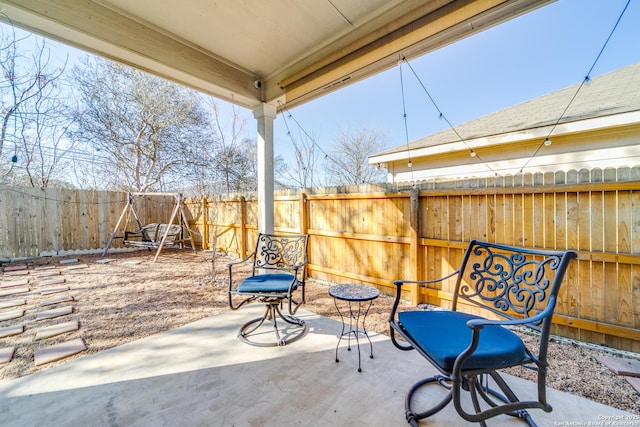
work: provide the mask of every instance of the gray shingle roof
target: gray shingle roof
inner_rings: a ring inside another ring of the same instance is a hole
[[[640,110],[640,62],[594,78],[584,84],[559,123],[566,123]],[[553,125],[557,122],[581,84],[580,83],[456,126],[454,127],[463,139],[468,140],[476,138],[493,136]],[[409,150],[424,148],[461,141],[453,130],[449,129],[409,142]],[[407,143],[375,155],[383,155],[407,150]]]

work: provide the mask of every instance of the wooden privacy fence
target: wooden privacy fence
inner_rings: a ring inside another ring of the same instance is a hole
[[[570,268],[561,291],[555,317],[556,334],[624,350],[640,352],[640,186],[638,169],[623,169],[616,171],[587,171],[428,183],[423,190],[383,191],[371,193],[277,195],[275,202],[276,232],[309,233],[309,272],[312,278],[334,282],[370,283],[388,295],[393,292],[392,281],[399,278],[428,280],[444,276],[457,268],[469,240],[473,239],[541,249],[577,250],[580,258]],[[257,202],[254,198],[232,197],[215,201],[187,202],[187,206],[198,206],[192,225],[208,238],[203,245],[208,248],[215,235],[218,249],[242,256],[252,249],[257,231]],[[415,304],[426,303],[447,307],[451,304],[453,282],[445,282],[442,286],[408,292],[405,297]]]
[[[127,202],[127,193],[100,191],[4,187],[0,186],[0,258],[18,258],[57,255],[76,252],[98,251],[104,248]],[[169,220],[173,206],[174,198],[170,196],[146,196],[135,199],[136,209],[141,219],[149,223],[165,223]],[[135,231],[139,227],[132,218],[127,218],[122,230]],[[122,247],[121,240],[116,239],[111,246],[115,248]]]
[[[580,259],[570,267],[561,292],[555,318],[557,335],[640,353],[640,168],[618,170],[588,171],[423,183],[420,190],[379,189],[373,192],[312,191],[277,195],[275,201],[275,221],[277,233],[309,233],[309,275],[320,280],[371,284],[390,295],[394,279],[435,279],[457,269],[468,241],[472,239],[543,249],[575,249]],[[0,188],[0,259],[58,254],[78,250],[98,250],[104,247],[127,200],[127,193],[69,190]],[[197,245],[208,249],[212,247],[243,257],[253,248],[257,232],[257,200],[253,196],[185,200],[186,214]],[[172,197],[143,197],[137,209],[144,223],[167,222],[174,202]],[[413,302],[450,306],[452,294],[452,283],[447,282],[438,287],[408,290],[405,297]],[[135,230],[135,224],[128,223],[128,230]]]

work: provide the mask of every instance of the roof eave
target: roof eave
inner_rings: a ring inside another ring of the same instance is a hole
[[[390,153],[369,156],[369,164],[388,163],[431,156],[458,151],[462,151],[517,142],[539,139],[544,140],[544,138],[575,133],[593,131],[627,125],[640,122],[640,111],[636,110],[607,116],[593,117],[581,120],[543,126],[534,128],[522,129],[505,133],[447,142],[433,146],[398,151]]]

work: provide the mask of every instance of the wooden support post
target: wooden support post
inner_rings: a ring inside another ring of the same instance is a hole
[[[181,226],[186,228],[190,240],[192,251],[196,251],[195,243],[189,226],[184,207],[184,199],[181,193],[178,197],[178,201],[180,216],[180,222]],[[184,244],[182,242],[180,248],[184,248]],[[167,232],[165,235],[169,233],[169,227],[167,227]],[[184,229],[182,227],[181,233]]]
[[[132,194],[128,192],[127,199],[127,203],[124,208],[116,224],[112,233],[109,238],[107,243],[102,253],[102,258],[106,255],[109,249],[122,221],[123,220],[128,209],[132,208]],[[137,214],[136,217],[137,220]]]
[[[180,209],[180,204],[176,203],[173,210],[169,221],[168,221],[166,229],[164,234],[159,245],[152,263],[155,263],[164,245],[166,240],[169,233],[169,230],[171,225],[175,219]]]

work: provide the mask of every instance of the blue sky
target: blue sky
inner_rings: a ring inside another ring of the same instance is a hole
[[[454,126],[582,81],[592,65],[628,0],[560,0],[522,16],[410,61],[411,66],[427,89],[444,115]],[[399,66],[289,111],[305,131],[314,136],[319,145],[328,150],[336,137],[347,128],[371,128],[385,135],[388,148],[406,143]],[[640,0],[632,1],[592,72],[591,77],[640,61]],[[446,125],[405,63],[402,67],[409,141],[446,129]],[[281,113],[274,124],[276,154],[286,155],[292,151],[292,144]],[[296,136],[296,123],[287,120],[292,132]]]

